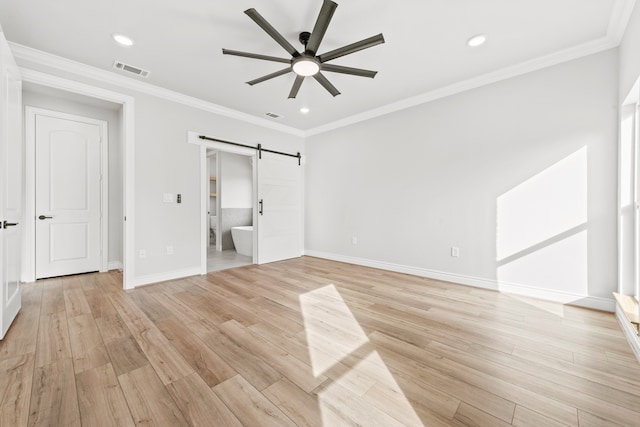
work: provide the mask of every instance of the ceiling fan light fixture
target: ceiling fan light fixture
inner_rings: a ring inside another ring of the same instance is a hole
[[[312,76],[316,74],[320,71],[320,63],[313,58],[305,56],[300,56],[294,60],[292,66],[293,70],[297,75],[305,77]]]

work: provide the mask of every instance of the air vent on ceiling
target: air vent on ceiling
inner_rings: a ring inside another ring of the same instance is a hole
[[[275,113],[271,112],[267,112],[266,115],[267,116],[274,119],[278,119],[282,117],[280,114]]]
[[[114,68],[134,74],[141,77],[148,77],[150,73],[151,72],[146,70],[115,60],[113,66]]]

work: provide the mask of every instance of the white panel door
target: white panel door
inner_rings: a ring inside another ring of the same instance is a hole
[[[0,340],[4,337],[8,329],[21,307],[21,238],[23,171],[22,119],[21,82],[20,76],[3,33],[0,31],[0,294]]]
[[[298,159],[269,153],[263,153],[257,164],[258,196],[258,263],[262,264],[301,256],[301,224],[302,203],[301,192],[302,167],[298,165]]]
[[[98,124],[82,122],[80,117],[76,120],[37,114],[36,119],[36,140],[35,144],[36,158],[36,278],[42,278],[81,273],[101,270],[101,171],[100,142],[101,130]]]

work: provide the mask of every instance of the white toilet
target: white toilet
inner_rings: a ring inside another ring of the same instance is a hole
[[[239,254],[251,257],[253,256],[253,226],[238,226],[231,228],[232,240],[238,254]]]

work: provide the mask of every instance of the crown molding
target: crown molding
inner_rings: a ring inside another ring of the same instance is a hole
[[[396,102],[360,113],[320,126],[305,131],[277,123],[200,99],[166,89],[111,72],[41,51],[19,44],[9,42],[12,52],[16,58],[96,80],[101,82],[136,91],[216,114],[296,136],[306,138],[413,107],[528,73],[617,47],[621,42],[637,0],[616,0],[612,9],[606,35],[600,39],[550,54],[430,91]]]
[[[637,0],[616,0],[611,13],[607,33],[607,38],[616,43],[616,46],[620,44],[623,38],[629,21],[635,6]]]
[[[616,0],[613,6],[606,35],[600,39],[560,51],[511,66],[431,91],[390,104],[341,119],[306,131],[306,137],[317,135],[385,115],[477,88],[528,73],[617,47],[621,42],[637,0]]]
[[[104,83],[146,94],[201,110],[216,114],[266,128],[304,138],[306,136],[304,131],[280,124],[274,123],[268,120],[235,110],[194,97],[137,80],[95,67],[55,55],[15,43],[9,42],[11,50],[15,58],[21,60],[77,75]]]
[[[389,114],[430,102],[464,92],[514,77],[593,54],[616,47],[619,44],[605,37],[597,41],[588,43],[541,57],[485,74],[412,97],[339,120],[306,131],[306,137],[314,136],[381,116]]]

